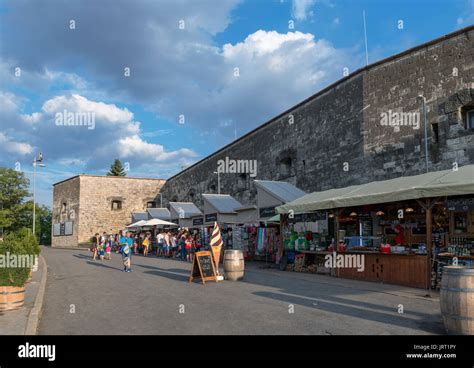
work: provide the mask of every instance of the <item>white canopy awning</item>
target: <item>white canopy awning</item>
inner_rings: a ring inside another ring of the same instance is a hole
[[[125,227],[129,228],[136,227],[140,227],[144,226],[144,224],[148,221],[143,220],[139,220],[141,221],[138,221],[127,226]]]
[[[457,168],[458,170],[447,170],[432,172],[414,176],[401,177],[394,179],[372,182],[365,184],[311,193],[276,208],[277,212],[281,214],[291,211],[295,213],[306,213],[314,211],[392,202],[424,198],[465,195],[474,194],[474,165],[468,165]]]
[[[172,222],[170,222],[156,218],[154,218],[152,219],[147,221],[141,226],[173,226],[178,227],[179,225]]]

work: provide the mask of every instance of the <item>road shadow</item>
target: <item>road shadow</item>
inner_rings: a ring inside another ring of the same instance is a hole
[[[184,275],[180,275],[173,273],[161,271],[146,271],[143,273],[148,274],[162,277],[181,282],[188,282],[189,278],[189,277]]]
[[[104,261],[99,260],[93,261],[91,257],[84,255],[80,254],[78,255],[73,255],[73,256],[82,260],[86,260],[86,262],[87,264],[99,267],[107,268],[117,270],[121,270],[123,269],[119,268],[107,265],[105,262],[108,262],[108,260],[102,260]]]
[[[135,264],[136,267],[140,267],[152,270],[162,271],[169,272],[187,274],[191,271],[187,270],[179,269],[175,268],[167,269],[154,266],[144,265],[139,264]]]
[[[90,265],[96,266],[99,267],[107,268],[115,270],[122,270],[122,268],[120,268],[109,266],[103,263],[100,263],[103,261],[87,261],[86,263]]]
[[[393,313],[385,313],[373,310],[363,309],[367,303],[360,303],[352,301],[353,306],[347,306],[339,304],[341,302],[348,303],[347,299],[333,298],[325,296],[320,296],[320,298],[329,299],[326,301],[316,300],[311,300],[301,297],[293,295],[288,295],[269,292],[255,292],[254,295],[269,298],[283,302],[287,304],[299,305],[314,308],[314,309],[356,318],[368,320],[375,322],[397,326],[405,328],[416,329],[427,332],[437,334],[444,334],[443,326],[441,322],[435,321],[431,316],[431,320],[424,319],[418,320],[411,319],[404,317],[404,314],[398,314],[395,307],[391,309],[386,308]],[[340,301],[339,303],[331,300],[335,299]]]

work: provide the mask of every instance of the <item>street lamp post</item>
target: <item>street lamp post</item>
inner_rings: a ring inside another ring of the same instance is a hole
[[[426,103],[426,99],[423,95],[419,95],[416,99],[422,103],[423,118],[424,124],[424,140],[425,160],[425,164],[427,174],[429,172],[428,163],[428,143],[427,124]]]
[[[34,169],[33,176],[33,236],[35,236],[35,231],[36,213],[35,209],[36,205],[36,192],[35,194],[36,188],[36,166],[43,167],[47,166],[41,163],[43,161],[43,157],[42,153],[39,153],[37,157],[34,158],[33,165]]]
[[[217,181],[218,190],[218,194],[222,194],[220,192],[220,173],[219,171],[215,171],[214,174],[217,174],[217,178],[218,182]]]

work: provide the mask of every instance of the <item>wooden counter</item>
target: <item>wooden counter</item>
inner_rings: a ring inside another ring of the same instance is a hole
[[[427,261],[427,255],[386,253],[364,252],[349,252],[339,253],[340,254],[355,254],[364,255],[365,259],[365,270],[359,273],[356,268],[337,268],[336,273],[337,277],[362,280],[367,281],[380,282],[420,288],[428,288]]]

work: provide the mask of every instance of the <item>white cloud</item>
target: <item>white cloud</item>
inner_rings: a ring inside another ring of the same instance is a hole
[[[178,116],[183,114],[186,120],[185,124],[200,134],[215,134],[211,143],[216,149],[234,138],[234,124],[240,136],[268,119],[342,77],[342,69],[347,66],[351,71],[363,63],[354,50],[337,49],[327,41],[308,33],[296,32],[280,33],[269,30],[258,30],[241,41],[221,47],[216,45],[213,35],[226,29],[230,22],[237,1],[162,1],[158,2],[138,1],[133,3],[117,0],[120,5],[113,18],[109,16],[110,9],[99,2],[92,8],[79,6],[75,0],[70,0],[79,20],[73,43],[69,31],[56,32],[70,15],[70,9],[54,0],[45,0],[40,7],[28,1],[18,3],[16,11],[3,14],[6,26],[14,37],[6,39],[0,32],[0,42],[4,41],[5,60],[23,60],[24,78],[15,81],[22,89],[28,76],[36,76],[37,83],[48,92],[50,80],[64,80],[70,90],[61,90],[43,106],[42,114],[46,116],[61,106],[96,112],[98,123],[95,134],[105,125],[115,125],[118,131],[108,130],[109,140],[117,141],[125,129],[127,137],[136,136],[151,138],[147,133],[140,133],[141,127],[131,113],[100,101],[125,101],[129,104],[140,104],[146,110],[178,124]],[[30,114],[17,124],[28,124],[39,130],[39,116]],[[297,9],[309,14],[311,2],[298,3]],[[123,66],[131,66],[131,78],[123,78]],[[185,30],[180,30],[177,24],[180,19],[185,20]],[[49,20],[47,28],[41,20],[47,14]],[[232,75],[237,66],[240,72],[238,79]],[[79,76],[71,72],[79,70],[85,74]],[[31,34],[35,34],[36,43],[31,43]],[[98,148],[98,155],[107,148]],[[50,140],[42,144],[56,144]],[[11,71],[14,61],[8,64]],[[26,29],[19,24],[28,24]]]
[[[18,142],[8,137],[3,133],[0,132],[0,152],[2,152],[18,156],[18,155],[23,156],[29,154],[33,151],[33,147],[28,143]]]
[[[9,94],[7,104],[10,108],[9,114],[11,118],[15,112],[16,118],[3,123],[5,131],[12,135],[19,135],[28,139],[28,143],[20,143],[4,134],[0,135],[0,140],[6,152],[21,154],[31,153],[34,147],[38,147],[48,159],[56,162],[61,165],[70,166],[82,165],[90,169],[102,169],[107,168],[113,158],[125,159],[133,164],[137,168],[145,162],[160,163],[173,161],[175,165],[197,155],[192,150],[184,148],[168,152],[162,145],[148,142],[140,138],[140,123],[134,120],[134,114],[125,108],[120,108],[115,105],[90,100],[81,95],[57,96],[44,102],[41,112],[34,112],[29,115],[21,114],[18,104],[12,103],[17,100],[14,95]],[[56,113],[61,113],[65,110],[71,113],[93,112],[95,119],[94,129],[90,130],[84,126],[58,126],[55,121]],[[26,121],[35,123],[34,130],[30,126],[18,124]],[[0,120],[3,114],[0,110]]]
[[[82,96],[74,94],[70,97],[64,96],[58,96],[45,102],[43,105],[42,109],[46,114],[53,115],[64,110],[75,112],[94,112],[96,120],[103,120],[113,124],[121,125],[126,125],[130,124],[134,116],[127,108],[122,109],[113,104],[108,104],[101,102],[92,101]],[[129,126],[131,132],[138,132],[138,125],[135,123]]]
[[[292,7],[292,13],[294,18],[300,21],[306,20],[307,18],[311,16],[311,8],[314,4],[316,0],[293,0]]]
[[[148,143],[143,141],[139,136],[135,135],[133,136],[121,138],[118,142],[121,157],[126,159],[132,157],[138,157],[144,161],[148,160],[154,162],[168,161],[172,159],[195,157],[196,155],[191,149],[181,149],[170,152],[165,151],[162,145]]]

